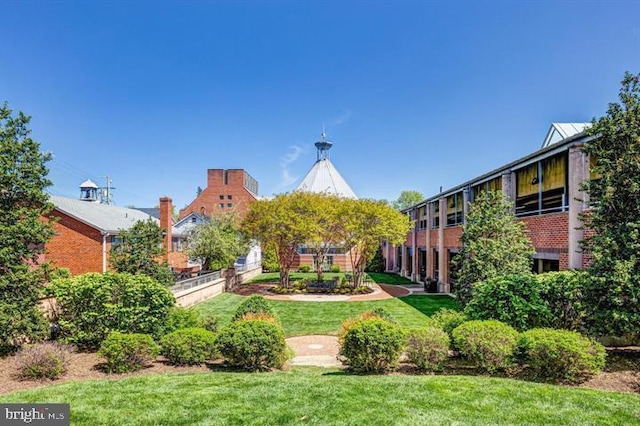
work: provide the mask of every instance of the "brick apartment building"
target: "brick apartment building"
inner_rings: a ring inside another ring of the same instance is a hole
[[[219,214],[231,211],[237,212],[241,218],[244,216],[249,204],[258,199],[258,182],[243,169],[207,169],[207,185],[197,197],[187,206],[179,211],[179,219],[181,220],[191,213],[197,213],[204,216],[215,216]]]
[[[54,266],[68,268],[73,275],[91,272],[104,272],[109,270],[109,256],[113,245],[118,243],[118,237],[121,230],[130,228],[138,221],[152,219],[158,221],[161,228],[165,231],[164,244],[167,253],[164,258],[172,268],[183,268],[187,266],[187,257],[182,251],[182,233],[172,225],[172,200],[166,196],[160,199],[159,219],[137,209],[101,204],[89,194],[84,193],[82,199],[74,199],[56,196],[51,196],[51,201],[55,207],[49,216],[54,219],[53,224],[55,234],[45,246],[44,260],[53,262]]]
[[[541,149],[527,156],[428,198],[404,211],[410,218],[414,225],[407,235],[403,245],[393,246],[386,244],[383,248],[387,271],[398,273],[415,281],[424,281],[428,276],[438,280],[438,292],[450,292],[453,284],[451,260],[461,248],[460,241],[469,203],[486,191],[499,189],[514,202],[516,217],[525,223],[536,252],[534,256],[534,272],[541,272],[582,268],[588,265],[588,255],[580,250],[580,241],[584,238],[580,214],[589,209],[587,195],[580,190],[580,184],[590,177],[590,159],[580,148],[589,139],[584,133],[586,123],[553,123],[548,132]]]

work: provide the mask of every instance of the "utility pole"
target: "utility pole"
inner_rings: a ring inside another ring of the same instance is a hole
[[[112,181],[111,177],[107,175],[102,177],[105,178],[106,182],[106,186],[101,188],[101,203],[109,205],[112,204],[112,190],[114,190],[117,188],[110,186],[112,185]]]

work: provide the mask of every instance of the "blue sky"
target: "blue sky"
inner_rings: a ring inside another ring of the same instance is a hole
[[[259,181],[261,196],[292,190],[316,160],[315,146],[324,123],[329,140],[334,142],[330,159],[360,197],[394,200],[402,190],[413,189],[429,196],[537,150],[551,122],[588,121],[604,113],[609,102],[615,101],[624,71],[640,73],[640,1],[577,2],[463,1],[269,1],[225,2],[109,1],[89,2],[4,0],[0,6],[0,100],[32,116],[33,137],[55,156],[50,164],[53,194],[78,197],[78,184],[88,177],[103,185],[106,174],[112,177],[116,205],[154,206],[162,195],[170,196],[179,208],[192,201],[198,186],[205,187],[207,168],[243,168]]]

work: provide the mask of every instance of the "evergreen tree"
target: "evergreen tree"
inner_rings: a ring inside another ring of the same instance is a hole
[[[53,236],[51,223],[42,219],[53,209],[44,190],[52,183],[47,179],[48,171],[45,163],[51,159],[50,154],[41,153],[39,143],[29,137],[30,131],[27,126],[31,119],[20,112],[17,117],[12,117],[12,113],[6,103],[0,107],[0,354],[7,353],[18,347],[25,341],[36,340],[46,335],[47,325],[37,306],[44,275],[36,265],[40,254],[44,251],[44,244]]]
[[[605,116],[593,121],[587,133],[595,138],[585,144],[583,150],[596,160],[593,172],[595,178],[585,183],[585,188],[589,194],[592,210],[584,216],[585,226],[596,232],[585,240],[585,248],[592,253],[591,273],[593,278],[585,282],[586,305],[592,312],[587,316],[590,328],[594,332],[621,336],[627,333],[637,333],[640,328],[640,75],[625,73],[620,92],[620,103],[611,103]]]
[[[503,275],[514,274],[531,273],[532,256],[535,251],[525,229],[524,223],[517,221],[513,211],[513,205],[501,191],[490,191],[486,197],[480,197],[471,204],[461,239],[463,246],[461,250],[455,258],[454,278],[456,283],[455,292],[458,298],[463,305],[467,304],[472,297],[473,285],[477,282]]]

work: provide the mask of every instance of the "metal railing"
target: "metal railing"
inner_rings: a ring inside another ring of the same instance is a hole
[[[173,293],[181,291],[195,287],[222,278],[221,272],[223,272],[219,270],[203,274],[196,277],[186,279],[178,282],[174,285],[169,288]]]
[[[235,273],[237,274],[242,273],[246,271],[255,269],[261,267],[261,261],[258,261],[254,262],[246,263],[243,265],[237,265],[235,268]]]

